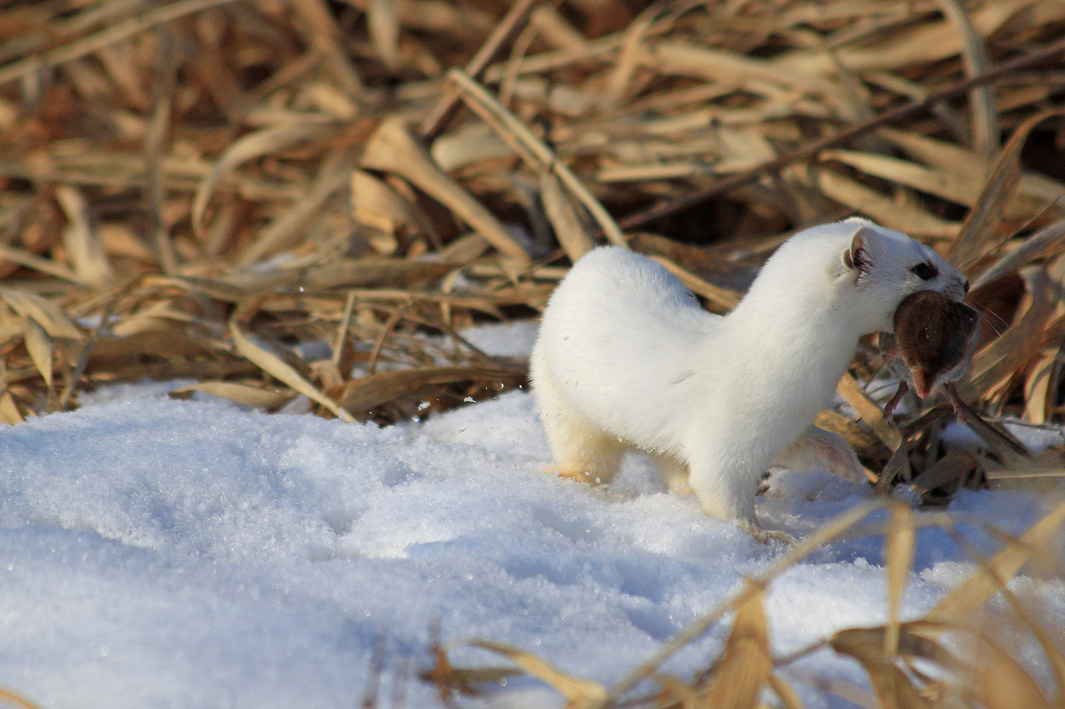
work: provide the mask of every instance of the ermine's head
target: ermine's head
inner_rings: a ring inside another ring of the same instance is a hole
[[[969,283],[962,274],[930,248],[899,232],[881,227],[865,219],[853,218],[839,224],[853,229],[847,246],[840,254],[840,270],[838,276],[860,310],[863,329],[867,332],[892,329],[894,312],[908,296],[921,291],[934,291],[953,301],[962,301],[969,290]]]
[[[743,321],[763,322],[769,319],[807,318],[819,311],[839,321],[847,333],[859,335],[892,329],[894,313],[905,298],[919,291],[935,291],[954,301],[961,301],[969,289],[965,277],[931,249],[899,232],[884,228],[864,219],[855,218],[813,227],[797,234],[783,243],[765,264],[746,295],[733,312]]]

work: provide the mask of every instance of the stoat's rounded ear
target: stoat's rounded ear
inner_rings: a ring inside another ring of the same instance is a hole
[[[849,249],[844,252],[842,257],[844,265],[850,270],[854,271],[859,275],[864,272],[868,271],[869,265],[868,241],[871,234],[869,229],[864,228],[860,228],[853,235]]]

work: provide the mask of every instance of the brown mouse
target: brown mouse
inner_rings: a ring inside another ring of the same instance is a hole
[[[906,298],[897,309],[894,318],[894,334],[881,333],[881,349],[888,368],[900,381],[899,390],[885,408],[885,414],[889,416],[911,384],[919,398],[925,399],[936,386],[941,386],[951,401],[959,418],[967,419],[968,408],[959,398],[954,383],[965,371],[972,357],[979,334],[979,315],[972,307],[945,297],[935,291],[920,291]]]

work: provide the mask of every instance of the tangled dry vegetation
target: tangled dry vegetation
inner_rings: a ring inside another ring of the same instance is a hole
[[[825,648],[860,663],[868,675],[871,691],[840,679],[797,673],[808,684],[857,706],[890,709],[930,709],[934,707],[1005,709],[1060,707],[1065,699],[1065,657],[1060,628],[1050,627],[1005,583],[1025,565],[1039,559],[1060,533],[1065,519],[1065,504],[1060,504],[1019,539],[1005,537],[1005,548],[990,560],[973,553],[979,570],[919,619],[900,623],[898,610],[911,568],[917,526],[939,525],[951,531],[959,544],[966,546],[965,538],[953,530],[958,521],[942,514],[915,519],[909,506],[898,503],[888,521],[871,525],[868,516],[876,504],[865,504],[852,509],[805,540],[780,562],[748,582],[741,591],[719,604],[610,688],[572,675],[518,649],[480,640],[465,644],[509,659],[516,667],[455,668],[448,658],[448,648],[437,648],[437,664],[427,676],[438,684],[445,702],[461,691],[470,692],[520,672],[541,680],[565,696],[567,709],[606,709],[612,707],[636,707],[644,709],[698,709],[776,707],[796,709],[804,706],[791,681],[784,674],[803,658]],[[889,621],[881,626],[842,629],[831,637],[786,656],[773,656],[764,601],[771,581],[821,547],[839,538],[883,533]],[[685,645],[694,642],[731,613],[732,627],[722,650],[692,682],[667,675],[662,666]],[[990,598],[1000,594],[1008,609],[993,615],[980,611]],[[1039,648],[1026,662],[1016,659],[1025,640]]]
[[[949,407],[937,405],[899,424],[881,415],[888,393],[868,389],[877,364],[874,343],[866,343],[840,388],[848,410],[822,413],[820,423],[848,437],[882,490],[901,480],[928,502],[943,501],[959,488],[1057,477],[1063,468],[1060,449],[1034,457],[996,422],[1006,414],[1037,425],[1062,421],[1065,251],[1065,4],[1051,0],[852,0],[713,2],[413,0],[46,0],[6,5],[0,19],[0,423],[77,406],[79,392],[109,382],[185,377],[196,382],[175,395],[206,392],[269,410],[314,410],[322,415],[386,423],[415,415],[424,400],[436,411],[524,383],[524,363],[485,356],[459,334],[463,327],[487,319],[534,317],[569,264],[598,241],[624,244],[662,260],[717,312],[732,307],[771,248],[797,228],[859,212],[926,241],[968,272],[984,319],[983,340],[961,392],[987,419],[978,425],[986,452],[944,451],[939,436]],[[936,648],[926,625],[890,629],[892,659],[850,653],[898,679],[901,647]],[[758,629],[760,581],[731,606]],[[720,662],[744,657],[736,639]],[[1061,688],[1061,653],[1051,661]],[[867,650],[881,641],[854,636]],[[754,675],[773,682],[763,663]]]

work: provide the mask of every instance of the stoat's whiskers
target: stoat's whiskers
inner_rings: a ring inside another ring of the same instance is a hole
[[[982,324],[986,325],[997,336],[1001,336],[1005,330],[1009,328],[1009,323],[998,315],[985,306],[975,303],[966,303],[977,312]]]

